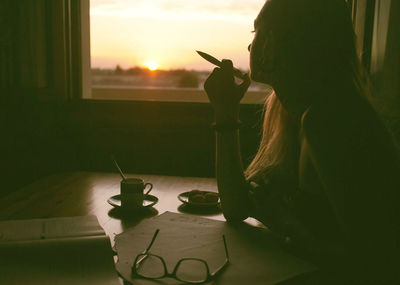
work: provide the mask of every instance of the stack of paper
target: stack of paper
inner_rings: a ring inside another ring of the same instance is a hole
[[[120,284],[114,265],[110,241],[99,224],[95,216],[78,217],[7,221],[0,222],[0,284],[76,284],[116,284]]]

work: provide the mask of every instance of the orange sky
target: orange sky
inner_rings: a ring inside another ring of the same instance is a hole
[[[248,70],[248,54],[247,47],[252,39],[253,21],[266,0],[226,0],[222,1],[210,0],[91,0],[91,61],[92,67],[113,68],[118,64],[125,68],[132,66],[146,66],[146,62],[154,62],[162,69],[178,68],[211,70],[213,66],[202,59],[196,54],[194,50],[200,50],[211,54],[220,59],[229,58],[233,60],[235,66]]]

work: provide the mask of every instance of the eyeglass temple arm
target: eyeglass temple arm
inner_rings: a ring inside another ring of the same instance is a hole
[[[218,268],[212,273],[211,272],[211,276],[213,276],[213,277],[217,274],[221,272],[222,272],[222,270],[226,267],[229,262],[229,255],[226,242],[225,235],[222,235],[224,246],[226,257],[226,259],[223,265],[222,265]]]
[[[160,230],[158,229],[156,229],[156,230],[149,245],[148,246],[142,253],[144,256],[139,259],[136,263],[136,265],[139,265],[143,260],[147,258],[147,255],[146,255],[152,246]]]
[[[224,246],[225,251],[226,255],[226,258],[229,262],[229,255],[227,246],[226,241],[225,235],[222,235]]]
[[[148,252],[152,246],[160,230],[161,229],[156,229],[156,230],[149,245],[145,250],[143,253],[144,254]]]

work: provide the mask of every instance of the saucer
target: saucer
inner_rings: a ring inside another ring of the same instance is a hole
[[[219,197],[217,202],[211,202],[197,203],[189,201],[189,193],[192,191],[187,191],[189,192],[184,192],[178,195],[178,199],[186,205],[201,208],[206,208],[215,207],[219,206],[220,202],[220,201]],[[210,191],[208,191],[201,191],[206,193]],[[209,193],[213,193],[215,192],[211,192]]]
[[[145,208],[151,207],[157,203],[158,202],[158,198],[155,196],[148,194],[149,195],[145,195],[142,207],[137,209],[128,209],[131,210],[139,210]],[[118,208],[123,209],[121,205],[121,195],[119,194],[120,195],[115,195],[111,197],[107,200],[108,203],[114,207]]]

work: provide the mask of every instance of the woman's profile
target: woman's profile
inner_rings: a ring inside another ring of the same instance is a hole
[[[241,221],[249,217],[255,217],[275,232],[291,238],[293,243],[327,266],[342,266],[341,271],[353,274],[353,280],[367,280],[373,284],[386,284],[398,279],[400,214],[399,183],[400,168],[398,152],[392,139],[373,108],[368,79],[356,52],[354,33],[349,9],[345,0],[269,0],[264,5],[254,23],[254,39],[250,46],[250,76],[238,85],[234,80],[231,60],[224,60],[221,68],[214,69],[204,86],[215,112],[215,122],[217,159],[216,163],[218,187],[225,217],[232,222]],[[250,78],[255,81],[270,85],[275,90],[266,100],[262,137],[255,157],[245,170],[242,165],[239,141],[239,104],[250,83]]]

